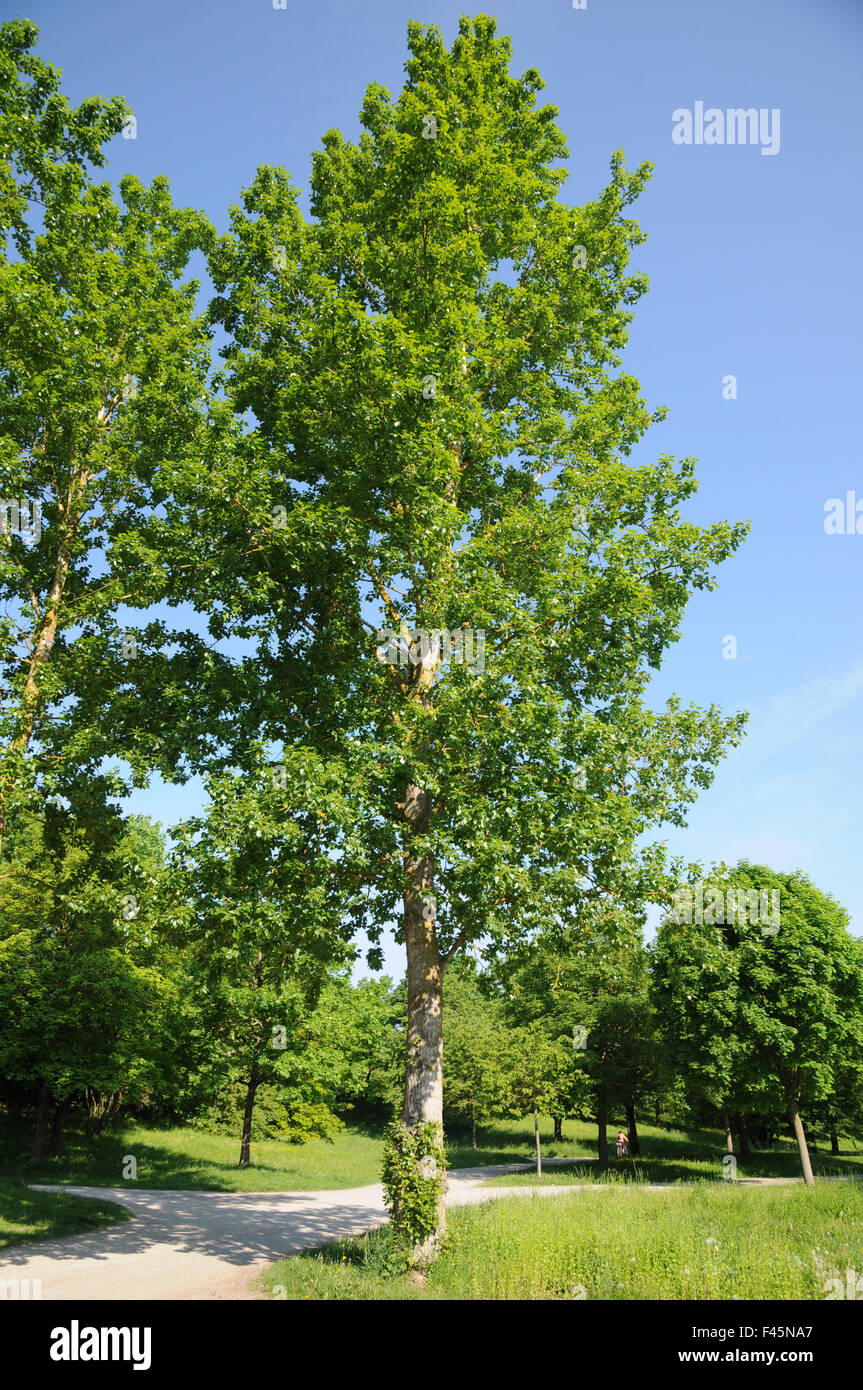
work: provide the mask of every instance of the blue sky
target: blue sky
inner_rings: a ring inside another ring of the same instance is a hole
[[[649,236],[633,262],[652,282],[638,309],[624,366],[641,380],[650,404],[669,406],[668,420],[652,429],[636,457],[696,456],[700,490],[688,513],[697,521],[749,519],[751,538],[720,571],[718,591],[693,598],[682,634],[652,686],[651,701],[676,691],[685,701],[751,710],[750,734],[693,809],[688,830],[662,832],[674,852],[707,861],[747,856],[783,869],[801,867],[852,911],[854,931],[863,931],[860,855],[863,682],[863,535],[825,533],[825,502],[854,490],[863,502],[859,436],[861,281],[855,272],[863,210],[858,150],[863,132],[863,4],[858,0],[588,0],[584,11],[565,0],[488,4],[513,43],[513,67],[538,67],[572,152],[564,195],[575,204],[596,196],[606,181],[610,152],[622,146],[630,166],[649,158],[656,173],[634,212]],[[168,174],[176,202],[203,208],[219,226],[260,163],[281,164],[307,189],[311,153],[331,126],[354,138],[365,84],[402,85],[407,19],[437,24],[450,42],[465,3],[321,0],[274,10],[272,0],[157,0],[118,6],[115,0],[35,0],[20,12],[41,26],[41,53],[64,70],[64,90],[75,101],[93,93],[125,95],[137,117],[137,139],[113,142],[111,176]],[[739,107],[780,111],[778,153],[763,154],[760,145],[674,143],[672,113],[699,103],[722,110]],[[199,789],[157,786],[134,802],[167,825],[199,807]],[[727,375],[737,378],[737,399],[722,398]],[[722,657],[728,635],[737,638],[737,659]],[[392,947],[387,967],[401,973],[401,952]]]

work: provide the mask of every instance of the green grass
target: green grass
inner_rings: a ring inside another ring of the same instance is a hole
[[[219,1191],[319,1190],[357,1187],[379,1182],[383,1155],[382,1135],[365,1126],[347,1124],[331,1141],[315,1140],[305,1144],[290,1144],[280,1141],[252,1142],[250,1168],[238,1170],[239,1137],[208,1133],[186,1126],[156,1128],[128,1122],[109,1126],[100,1134],[88,1135],[80,1128],[69,1127],[64,1136],[61,1155],[30,1170],[28,1158],[32,1137],[32,1121],[6,1119],[0,1133],[0,1172],[30,1181],[76,1185]],[[520,1161],[532,1157],[532,1121],[502,1120],[480,1133],[481,1147],[475,1152],[458,1132],[448,1139],[447,1156],[450,1167]],[[583,1151],[583,1144],[552,1145],[550,1121],[547,1134],[548,1153],[570,1154]],[[137,1179],[122,1179],[124,1158],[129,1154],[137,1159]],[[582,1126],[586,1138],[590,1127]]]
[[[133,1123],[118,1123],[93,1136],[74,1126],[65,1133],[61,1155],[31,1170],[28,1163],[33,1121],[5,1117],[0,1132],[0,1174],[24,1181],[75,1185],[239,1192],[336,1189],[362,1186],[380,1181],[383,1146],[380,1133],[361,1125],[345,1125],[331,1142],[316,1140],[303,1145],[276,1141],[252,1143],[250,1168],[238,1170],[239,1137],[207,1133],[190,1127],[156,1128]],[[664,1130],[640,1125],[644,1159],[623,1161],[632,1177],[663,1181],[721,1175],[722,1138],[714,1132]],[[447,1136],[447,1163],[454,1168],[528,1161],[533,1159],[533,1136],[531,1120],[500,1120],[480,1130],[478,1150],[472,1151],[465,1135],[453,1130]],[[551,1121],[541,1122],[543,1157],[595,1155],[595,1125],[567,1120],[562,1143],[553,1143]],[[783,1141],[772,1152],[756,1154],[745,1166],[741,1160],[737,1174],[792,1175],[798,1170],[795,1146]],[[813,1154],[814,1166],[841,1172],[853,1166],[863,1173],[863,1156],[833,1160]],[[585,1164],[586,1173],[567,1176],[549,1169],[548,1181],[596,1181],[596,1164]],[[124,1158],[131,1155],[137,1160],[137,1178],[123,1179]],[[524,1183],[536,1178],[518,1175],[500,1181]],[[612,1158],[609,1172],[618,1171],[619,1160]]]
[[[802,1187],[744,1188],[723,1184],[676,1188],[659,1193],[628,1185],[570,1196],[505,1198],[450,1212],[447,1244],[421,1287],[399,1271],[388,1228],[279,1262],[264,1274],[260,1284],[273,1298],[327,1300],[570,1300],[574,1297],[608,1300],[826,1299],[831,1277],[846,1282],[847,1268],[863,1274],[863,1184],[830,1183],[810,1191]]]
[[[208,1133],[186,1126],[158,1128],[123,1122],[106,1128],[101,1134],[87,1135],[79,1127],[66,1130],[61,1155],[31,1170],[27,1164],[32,1137],[32,1120],[14,1121],[9,1118],[0,1133],[0,1172],[33,1181],[77,1185],[230,1191],[320,1190],[356,1187],[379,1182],[384,1148],[380,1134],[364,1126],[347,1125],[330,1141],[317,1140],[304,1144],[289,1144],[281,1141],[253,1142],[249,1169],[238,1170],[239,1137]],[[533,1155],[532,1121],[503,1119],[480,1131],[478,1149],[473,1151],[466,1136],[456,1130],[447,1135],[447,1160],[450,1168],[530,1160]],[[595,1126],[567,1121],[564,1143],[554,1145],[550,1120],[541,1125],[544,1156],[568,1156],[595,1151]],[[658,1142],[672,1153],[692,1145],[683,1133],[655,1130]],[[126,1155],[137,1159],[137,1178],[124,1180],[122,1174]]]
[[[725,1179],[725,1172],[721,1163],[723,1150],[716,1148],[707,1154],[679,1159],[648,1156],[639,1159],[613,1157],[604,1169],[594,1162],[565,1167],[556,1165],[544,1169],[539,1179],[533,1172],[491,1177],[483,1185],[488,1187],[515,1186],[579,1185],[601,1183],[659,1183],[714,1182]],[[736,1174],[738,1180],[763,1177],[800,1178],[802,1174],[796,1147],[790,1144],[755,1154],[745,1160],[738,1158]],[[815,1177],[831,1176],[863,1179],[863,1155],[832,1158],[812,1155],[812,1164]]]
[[[655,1126],[639,1125],[641,1157],[617,1159],[614,1144],[617,1124],[609,1127],[609,1167],[604,1173],[595,1160],[566,1169],[556,1164],[543,1171],[540,1181],[543,1185],[605,1181],[674,1182],[723,1179],[724,1136],[715,1131],[688,1131],[661,1129]],[[482,1163],[535,1161],[532,1127],[521,1121],[503,1122],[486,1134],[499,1142],[489,1148],[487,1138],[474,1162]],[[737,1177],[793,1177],[801,1174],[796,1146],[791,1139],[780,1139],[768,1150],[753,1152],[746,1161],[737,1155]],[[553,1143],[551,1121],[540,1123],[542,1158],[577,1157],[596,1158],[596,1125],[568,1119],[564,1126],[564,1143]],[[821,1147],[817,1152],[810,1148],[815,1175],[863,1176],[863,1151],[855,1152],[855,1140],[844,1139],[840,1156],[833,1157]],[[538,1182],[534,1172],[491,1178],[487,1186],[528,1185]],[[469,1148],[452,1148],[459,1158],[458,1167],[470,1163]]]
[[[62,1193],[57,1194],[31,1191],[20,1182],[0,1180],[0,1249],[16,1244],[33,1240],[65,1236],[89,1231],[129,1219],[128,1213],[114,1203]]]
[[[471,1150],[468,1134],[454,1127],[449,1128],[446,1137],[447,1166],[458,1167],[531,1161],[534,1157],[533,1119],[498,1119],[479,1129],[477,1150]],[[543,1157],[561,1157],[595,1153],[596,1127],[583,1122],[567,1121],[564,1126],[564,1141],[555,1143],[553,1139],[553,1125],[550,1120],[540,1119],[540,1130]]]
[[[8,1122],[0,1138],[0,1173],[33,1182],[95,1186],[188,1190],[254,1192],[358,1187],[381,1180],[382,1139],[359,1128],[345,1127],[331,1143],[320,1140],[297,1146],[278,1141],[253,1143],[250,1168],[238,1170],[239,1138],[207,1133],[188,1127],[159,1129],[126,1122],[106,1129],[101,1134],[88,1136],[82,1130],[70,1129],[64,1136],[61,1154],[32,1170],[28,1165],[29,1146],[32,1142],[32,1124]],[[123,1179],[124,1158],[131,1155],[137,1160],[137,1178]]]

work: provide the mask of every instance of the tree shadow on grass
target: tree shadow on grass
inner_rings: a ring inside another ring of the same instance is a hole
[[[101,1229],[111,1224],[130,1220],[128,1212],[120,1205],[102,1200],[88,1200],[65,1192],[48,1193],[28,1188],[21,1179],[0,1180],[0,1252],[14,1245]]]
[[[267,1190],[308,1190],[313,1168],[307,1161],[295,1162],[301,1153],[306,1159],[307,1145],[279,1144],[275,1157],[260,1151],[276,1141],[252,1142],[252,1162],[246,1170],[238,1170],[239,1136],[231,1142],[232,1157],[227,1159],[205,1154],[196,1157],[146,1136],[146,1128],[135,1122],[135,1137],[129,1136],[129,1126],[121,1121],[92,1135],[80,1126],[66,1129],[60,1155],[30,1168],[29,1159],[33,1124],[17,1119],[4,1125],[0,1134],[0,1175],[24,1182],[89,1186],[203,1191],[218,1192],[253,1189],[257,1174]],[[340,1182],[338,1164],[328,1163],[323,1180],[323,1187],[354,1186],[376,1181],[377,1173]],[[186,1126],[176,1128],[177,1135],[187,1134],[189,1148],[227,1138]],[[136,1160],[135,1177],[124,1177],[130,1166],[125,1162],[130,1155]],[[345,1162],[360,1166],[358,1155],[348,1155]],[[244,1174],[242,1186],[237,1182],[240,1172]]]
[[[655,1157],[649,1154],[638,1158],[610,1156],[606,1165],[575,1160],[570,1167],[562,1165],[542,1170],[542,1185],[581,1185],[599,1182],[618,1183],[679,1183],[733,1181],[744,1182],[749,1179],[766,1178],[802,1178],[801,1167],[796,1151],[757,1153],[746,1159],[737,1158],[736,1168],[723,1164],[724,1150],[716,1149],[709,1151],[703,1150],[673,1158]],[[820,1162],[815,1158],[812,1164],[816,1178],[863,1178],[863,1166],[838,1159]],[[494,1186],[514,1184],[518,1186],[537,1181],[534,1173],[523,1173],[514,1178],[505,1176],[488,1180]]]
[[[66,1136],[61,1154],[32,1168],[26,1155],[14,1154],[14,1167],[4,1165],[6,1172],[12,1171],[19,1179],[37,1183],[116,1187],[121,1182],[127,1188],[187,1188],[200,1191],[224,1191],[226,1184],[233,1186],[236,1180],[237,1164],[219,1163],[209,1159],[190,1161],[186,1156],[159,1145],[136,1140],[131,1155],[129,1141],[122,1135],[104,1133],[91,1137],[77,1132]],[[124,1168],[129,1169],[126,1161],[130,1156],[136,1160],[136,1177],[123,1178]]]

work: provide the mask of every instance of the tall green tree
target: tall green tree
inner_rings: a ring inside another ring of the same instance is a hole
[[[97,807],[96,827],[52,804],[39,816],[17,817],[0,862],[0,1074],[30,1086],[37,1099],[37,1119],[31,1161],[37,1165],[46,1154],[52,1106],[55,1112],[55,1147],[66,1106],[83,1106],[93,1118],[115,1112],[121,1103],[145,1102],[163,1087],[169,1073],[170,1027],[179,989],[179,961],[165,941],[157,909],[165,872],[164,851],[158,828],[141,819],[107,818],[102,807]]]
[[[814,1182],[801,1111],[830,1097],[863,1042],[863,948],[848,931],[848,914],[833,898],[817,889],[802,871],[782,873],[743,861],[730,870],[720,865],[695,886],[688,913],[677,909],[662,922],[652,949],[653,990],[667,1046],[675,1051],[682,1068],[714,1085],[717,1096],[760,1097],[768,1083],[785,1107],[807,1185]]]
[[[343,872],[338,874],[332,851],[338,828],[351,818],[344,787],[335,785],[313,758],[297,758],[289,768],[263,766],[256,781],[243,773],[215,774],[208,783],[211,802],[206,816],[180,826],[177,855],[178,891],[175,917],[201,997],[201,1013],[209,1040],[209,1067],[220,1088],[238,1086],[244,1091],[239,1166],[248,1167],[256,1097],[263,1086],[306,1086],[306,1098],[323,1099],[327,1088],[312,1066],[303,1064],[304,1054],[315,1046],[309,1021],[332,966],[348,959],[351,925]]]
[[[443,1085],[445,1113],[470,1127],[472,1149],[477,1149],[477,1123],[505,1112],[511,1091],[509,1082],[510,1054],[506,1020],[500,1000],[483,991],[475,973],[464,961],[459,969],[449,968],[445,982],[446,1028]]]
[[[105,755],[125,756],[139,781],[162,756],[156,739],[173,718],[164,701],[163,624],[127,634],[121,606],[143,609],[165,595],[169,577],[142,535],[142,521],[164,500],[166,461],[175,469],[188,456],[200,457],[210,357],[207,330],[195,309],[196,281],[184,277],[190,252],[207,241],[208,225],[198,214],[174,209],[164,176],[146,187],[130,175],[121,180],[119,198],[92,174],[106,163],[106,147],[130,115],[123,100],[92,98],[73,108],[61,94],[59,72],[32,52],[39,31],[27,20],[0,25],[0,601],[0,842],[15,807],[25,808],[30,791],[66,796],[74,816],[82,795],[101,782],[105,799],[115,788],[101,766]],[[129,715],[131,693],[147,685],[135,732],[127,717],[122,743],[110,721],[95,714],[109,703]],[[195,639],[179,634],[181,667]]]
[[[442,972],[458,950],[482,937],[503,943],[571,915],[587,896],[610,889],[634,904],[654,892],[662,853],[637,848],[639,837],[663,820],[679,821],[743,721],[671,702],[657,713],[641,699],[650,673],[677,635],[689,594],[712,586],[714,566],[737,548],[743,525],[695,526],[679,513],[696,488],[693,461],[633,465],[628,456],[653,419],[635,380],[618,369],[632,309],[647,284],[626,265],[642,234],[626,211],[648,180],[648,165],[629,173],[616,153],[607,189],[580,208],[561,198],[567,147],[551,106],[538,106],[539,73],[510,74],[510,43],[483,17],[463,21],[449,50],[437,28],[409,24],[406,84],[396,98],[376,83],[367,88],[356,144],[330,130],[313,160],[309,220],[285,171],[260,168],[211,256],[215,320],[228,336],[221,387],[243,429],[211,477],[188,576],[189,594],[224,635],[240,633],[258,647],[237,669],[232,706],[276,744],[304,741],[363,784],[356,814],[374,853],[365,925],[373,942],[394,918],[407,949],[408,1023],[402,1124],[409,1133],[443,1123]],[[432,1254],[445,1221],[441,1189],[435,1225],[416,1258]],[[165,528],[180,536],[184,525],[167,508]]]
[[[564,929],[547,933],[496,967],[506,994],[508,1014],[514,1022],[541,1026],[550,1039],[568,1039],[573,1055],[574,1067],[560,1072],[561,1091],[551,1100],[556,1139],[562,1137],[562,1118],[567,1114],[588,1112],[597,1117],[599,1161],[607,1162],[607,1128],[610,1108],[625,1110],[634,1154],[638,1152],[635,1104],[657,1085],[657,1060],[652,1011],[647,993],[647,971],[639,924],[631,914],[620,912],[610,900],[583,913],[579,921]]]
[[[532,1115],[534,1126],[535,1162],[537,1177],[541,1176],[541,1146],[539,1126],[540,1113],[549,1113],[567,1082],[573,1065],[565,1039],[552,1040],[540,1023],[513,1028],[509,1038],[509,1052],[508,1103],[512,1114],[519,1116]]]

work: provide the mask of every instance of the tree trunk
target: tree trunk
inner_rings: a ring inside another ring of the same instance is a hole
[[[477,1148],[476,1133],[477,1135],[476,1112],[475,1102],[472,1101],[471,1126],[471,1147],[474,1152]]]
[[[48,1083],[43,1083],[40,1089],[37,1107],[36,1124],[34,1139],[29,1162],[31,1167],[38,1167],[45,1160],[48,1141],[49,1129],[49,1120],[51,1104],[51,1089]]]
[[[830,1130],[830,1135],[831,1155],[840,1155],[839,1139],[838,1134],[834,1131]]]
[[[553,1138],[554,1142],[563,1142],[562,1118],[558,1116],[554,1116],[554,1133]]]
[[[51,656],[59,623],[61,605],[81,516],[81,503],[92,475],[86,468],[77,468],[72,475],[58,520],[58,545],[53,576],[43,609],[30,635],[30,653],[18,717],[18,728],[7,748],[6,753],[25,752],[34,733],[42,697],[42,671]],[[5,836],[8,796],[13,779],[4,773],[0,783],[0,850]],[[98,414],[100,422],[105,416],[101,409]]]
[[[408,846],[405,852],[404,929],[407,959],[408,1016],[404,1098],[402,1121],[413,1133],[422,1125],[431,1124],[437,1127],[441,1146],[443,1142],[442,960],[437,942],[433,901],[434,867],[432,856],[415,857]],[[432,799],[429,793],[412,783],[407,788],[400,808],[413,833],[421,835],[428,832]],[[441,1172],[435,1228],[426,1240],[413,1250],[414,1265],[421,1266],[433,1258],[445,1229],[446,1172]]]
[[[751,1147],[749,1135],[744,1114],[738,1110],[735,1115],[736,1125],[739,1137],[741,1158],[748,1158],[751,1154]]]
[[[541,1148],[539,1128],[539,1116],[538,1112],[535,1108],[533,1112],[534,1124],[536,1164],[536,1174],[538,1178],[541,1176]]]
[[[47,1153],[49,1159],[59,1156],[66,1113],[66,1102],[62,1100],[58,1103],[55,1111]]]
[[[248,1084],[244,1112],[240,1157],[238,1167],[242,1169],[248,1168],[250,1161],[250,1148],[253,1116],[256,1093],[258,1086],[258,1059],[255,1055]]]
[[[597,1120],[598,1132],[597,1149],[599,1166],[607,1166],[608,1162],[607,1112],[607,1104],[603,1098],[597,1105]]]
[[[809,1187],[814,1186],[814,1178],[804,1129],[799,1110],[799,1103],[796,1096],[792,1095],[788,1100],[788,1111],[798,1149],[805,1184]]]
[[[727,1110],[722,1110],[722,1116],[725,1133],[725,1140],[726,1152],[733,1154],[734,1150],[732,1129],[731,1124],[731,1118]]]
[[[626,1106],[626,1118],[627,1130],[629,1138],[629,1150],[630,1156],[635,1157],[640,1156],[639,1140],[636,1123],[634,1104],[631,1103]]]

